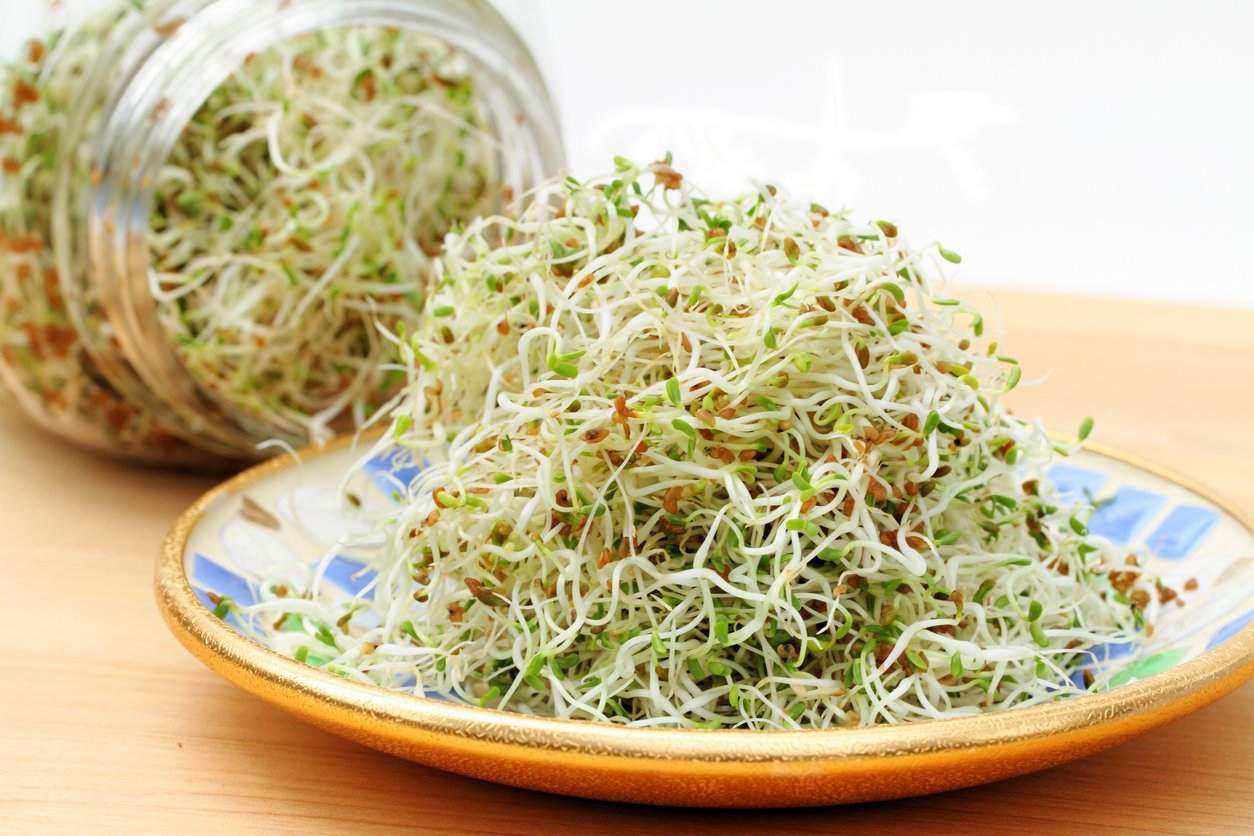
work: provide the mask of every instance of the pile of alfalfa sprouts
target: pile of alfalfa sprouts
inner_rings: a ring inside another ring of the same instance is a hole
[[[1158,605],[1152,580],[1084,528],[1091,505],[1061,503],[1041,471],[1057,447],[1038,425],[1013,417],[998,400],[1020,380],[1020,366],[981,341],[983,321],[968,305],[940,294],[925,263],[932,249],[911,250],[892,222],[862,223],[766,186],[725,202],[701,197],[666,160],[642,168],[620,159],[615,173],[589,182],[557,181],[542,188],[521,218],[485,217],[449,239],[425,323],[403,343],[411,362],[409,391],[381,445],[433,460],[382,524],[387,540],[372,564],[379,576],[352,601],[321,592],[316,573],[281,570],[250,609],[271,645],[351,678],[540,715],[631,724],[768,729],[893,723],[1045,702],[1083,690],[1072,682],[1092,645],[1131,638]]]
[[[494,207],[502,197],[496,137],[464,57],[430,35],[411,30],[359,26],[317,31],[256,53],[212,94],[179,136],[155,183],[150,226],[150,285],[170,340],[196,385],[214,401],[290,435],[318,440],[363,421],[402,385],[405,377],[385,367],[389,349],[375,323],[415,322],[430,283],[432,261],[446,230]],[[145,447],[161,440],[153,419],[116,392],[87,355],[61,289],[52,241],[56,176],[69,151],[59,146],[81,90],[99,69],[96,62],[115,32],[146,25],[168,38],[183,24],[163,17],[164,3],[116,1],[81,27],[32,44],[4,68],[0,107],[0,345],[11,381],[52,415],[69,414],[101,427],[121,446]],[[88,303],[83,312],[85,327],[107,330],[107,311]]]

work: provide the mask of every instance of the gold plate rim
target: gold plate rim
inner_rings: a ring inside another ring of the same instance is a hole
[[[196,598],[185,572],[184,553],[192,530],[216,503],[300,463],[287,455],[252,467],[205,493],[177,519],[164,541],[156,568],[155,593],[164,620],[180,642],[206,665],[239,686],[322,727],[391,753],[427,760],[455,771],[491,778],[491,774],[465,764],[415,757],[414,746],[456,749],[467,758],[467,745],[492,747],[493,758],[510,757],[541,763],[558,753],[570,761],[590,758],[620,762],[616,768],[639,773],[643,763],[681,763],[715,770],[764,764],[838,768],[843,774],[859,766],[917,768],[920,757],[952,763],[953,755],[988,760],[1003,748],[1021,760],[1035,748],[1043,757],[1019,768],[996,770],[988,780],[1053,765],[1114,745],[1213,702],[1254,677],[1254,622],[1199,657],[1162,673],[1102,693],[1080,696],[1054,703],[968,717],[869,727],[783,731],[637,728],[586,721],[539,717],[426,698],[352,681],[287,658],[236,631],[215,616]],[[1140,458],[1102,445],[1087,444],[1084,449],[1154,474],[1207,499],[1254,534],[1250,517],[1200,484]],[[380,433],[342,438],[298,451],[302,460],[351,447]],[[589,788],[585,796],[655,801],[630,793]],[[563,782],[501,777],[502,782],[544,789]],[[915,794],[907,788],[900,792],[852,793],[853,800]],[[977,783],[978,779],[965,778],[926,787],[926,792]],[[1071,755],[1061,750],[1069,740],[1078,747]],[[663,797],[655,803],[686,803]],[[800,803],[783,794],[781,803]],[[832,791],[832,799],[850,794]]]

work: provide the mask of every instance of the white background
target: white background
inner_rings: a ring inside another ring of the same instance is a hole
[[[964,256],[960,279],[968,283],[1254,307],[1254,2],[932,2],[862,3],[771,0],[496,0],[534,45],[560,106],[571,164],[584,175],[606,170],[617,153],[648,161],[670,148],[680,169],[711,192],[741,189],[747,177],[771,180],[832,208],[848,204],[867,216],[894,218],[915,245],[938,239]],[[38,0],[0,0],[0,50],[19,42]]]
[[[561,108],[571,163],[582,172],[604,171],[615,153],[649,161],[670,147],[681,170],[711,191],[739,187],[747,176],[773,180],[833,208],[844,203],[869,216],[894,218],[915,245],[938,239],[964,255],[961,282],[1226,305],[1254,305],[1254,2],[1228,2],[874,3],[707,0],[608,2],[502,0],[536,46]]]

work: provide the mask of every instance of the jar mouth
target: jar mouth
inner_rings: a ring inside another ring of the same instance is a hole
[[[563,155],[557,120],[531,55],[501,17],[483,0],[433,2],[429,0],[175,0],[153,7],[139,26],[116,29],[101,59],[122,70],[123,84],[114,73],[110,84],[92,90],[99,110],[84,102],[61,147],[83,149],[75,156],[92,161],[88,177],[64,164],[57,195],[64,204],[58,218],[78,212],[86,223],[53,230],[64,256],[62,282],[78,283],[79,318],[95,316],[101,321],[83,328],[88,352],[120,391],[156,414],[173,431],[200,447],[235,456],[259,457],[255,445],[268,439],[298,445],[359,424],[365,416],[342,411],[341,420],[320,432],[271,415],[261,415],[199,378],[180,354],[154,293],[151,275],[155,187],[178,140],[213,93],[236,74],[251,57],[314,32],[371,26],[418,32],[440,41],[464,60],[487,114],[487,125],[498,144],[495,173],[507,194],[520,195],[561,167]],[[90,274],[98,295],[97,312],[82,298],[83,272]],[[99,114],[94,137],[87,128],[92,111]]]

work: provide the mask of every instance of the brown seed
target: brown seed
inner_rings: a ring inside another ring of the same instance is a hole
[[[633,418],[638,416],[635,410],[628,407],[624,396],[620,395],[615,398],[614,403],[616,412],[625,418]]]
[[[683,333],[681,336],[681,344],[684,350],[690,353],[693,351],[693,348],[690,340],[687,334]]]
[[[886,486],[875,477],[871,477],[868,482],[868,493],[875,497],[878,502],[884,502],[888,497],[888,491]]]
[[[496,595],[481,582],[473,578],[465,578],[464,582],[469,592],[480,602],[487,606],[500,606],[506,602]]]
[[[276,530],[280,528],[280,520],[251,498],[246,496],[242,501],[242,506],[240,510],[240,516],[246,520],[258,525]]]
[[[613,560],[613,555],[611,549],[604,547],[601,552],[597,564],[597,568],[604,568],[607,564]]]
[[[185,19],[181,18],[177,18],[172,20],[158,24],[154,24],[153,28],[156,33],[163,37],[167,37],[173,34],[185,23]]]
[[[675,190],[679,189],[684,176],[668,164],[663,161],[657,161],[651,165],[656,182],[666,190]]]
[[[15,107],[19,108],[26,104],[30,104],[38,102],[41,96],[38,90],[20,79],[14,82],[12,89],[12,96]]]
[[[663,507],[668,513],[677,514],[679,510],[679,501],[684,497],[684,489],[679,486],[673,486],[666,491],[662,503]]]
[[[594,444],[603,441],[609,436],[610,432],[607,428],[597,428],[585,432],[580,436],[585,442]]]
[[[510,327],[508,321],[503,318],[497,323],[496,330],[502,336],[510,334]]]
[[[1184,590],[1189,591],[1194,591],[1198,588],[1199,584],[1196,578],[1189,578],[1183,585]]]
[[[714,427],[716,422],[715,416],[709,411],[703,408],[697,410],[696,415],[697,419],[709,427]]]

